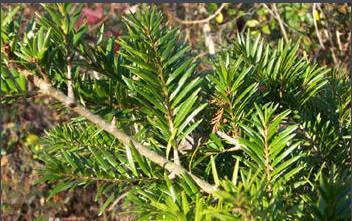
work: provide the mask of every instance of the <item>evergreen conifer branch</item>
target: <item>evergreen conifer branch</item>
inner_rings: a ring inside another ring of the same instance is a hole
[[[212,185],[198,177],[194,175],[181,166],[171,162],[138,142],[134,139],[118,129],[112,124],[107,122],[97,115],[94,114],[82,106],[76,103],[72,102],[72,99],[71,99],[63,93],[52,86],[47,82],[33,75],[29,70],[24,70],[18,71],[37,87],[40,89],[40,92],[56,99],[69,108],[78,114],[84,117],[102,129],[106,131],[111,134],[119,140],[126,146],[133,144],[136,149],[139,153],[158,165],[179,176],[186,174],[190,176],[199,186],[202,190],[208,193],[213,193],[217,188],[216,186]]]
[[[212,57],[211,66],[200,72],[207,60],[197,61],[190,47],[182,41],[177,28],[170,28],[161,11],[157,7],[145,5],[123,19],[126,29],[120,33],[127,35],[104,37],[104,26],[96,33],[77,23],[81,9],[71,4],[59,4],[42,5],[45,10],[38,12],[36,19],[30,22],[27,29],[23,32],[21,20],[14,20],[12,16],[19,17],[18,9],[2,14],[1,37],[5,50],[1,50],[1,92],[5,95],[1,103],[7,103],[38,94],[49,95],[80,116],[50,129],[37,145],[30,146],[36,159],[43,163],[37,183],[52,184],[49,198],[60,192],[89,187],[96,192],[95,200],[103,201],[99,213],[112,210],[123,197],[123,208],[140,220],[346,220],[350,217],[351,159],[349,155],[351,140],[351,89],[348,75],[341,69],[331,70],[300,57],[300,44],[284,43],[283,39],[271,45],[259,36],[255,39],[250,31]],[[98,33],[97,40],[88,39]],[[181,178],[172,179],[176,174]],[[188,171],[182,165],[188,165]]]

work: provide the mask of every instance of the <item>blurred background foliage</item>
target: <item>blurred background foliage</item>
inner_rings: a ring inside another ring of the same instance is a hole
[[[347,70],[351,59],[351,35],[352,25],[351,7],[347,4],[302,4],[282,3],[278,4],[252,3],[221,4],[217,3],[183,4],[168,3],[158,5],[167,17],[170,26],[180,26],[181,34],[190,45],[197,56],[204,61],[198,68],[202,70],[210,69],[207,63],[209,56],[224,48],[229,47],[238,34],[249,32],[254,37],[260,35],[275,48],[279,38],[283,38],[286,43],[291,40],[299,43],[299,54],[323,66],[338,67]],[[36,216],[38,220],[46,220],[50,217],[68,217],[72,220],[98,219],[91,214],[98,214],[100,203],[93,203],[94,191],[82,190],[66,193],[61,193],[49,201],[47,193],[49,187],[43,184],[35,187],[31,186],[38,177],[37,172],[39,166],[31,152],[42,148],[38,141],[45,130],[68,120],[74,114],[63,111],[59,114],[55,111],[58,107],[56,102],[46,97],[35,97],[31,94],[27,94],[16,103],[5,102],[11,98],[2,95],[0,124],[1,144],[1,202],[2,219],[7,220],[29,220]],[[113,36],[117,38],[126,32],[121,21],[123,15],[138,8],[140,4],[114,3],[112,4],[75,4],[74,7],[82,7],[78,20],[78,28],[83,22],[87,22],[88,34],[85,40],[95,42],[97,37],[102,30],[100,25],[104,24],[104,36]],[[14,21],[12,26],[18,26],[21,34],[30,29],[36,13],[44,9],[37,4],[1,4],[1,25]],[[1,85],[2,92],[15,88],[17,97],[19,91],[26,88],[20,85],[23,79],[19,78],[19,85]],[[1,45],[4,52],[15,45]],[[120,45],[116,44],[111,46],[117,53]],[[8,38],[19,38],[15,34]],[[7,75],[2,72],[2,77]],[[113,217],[113,213],[108,216]]]

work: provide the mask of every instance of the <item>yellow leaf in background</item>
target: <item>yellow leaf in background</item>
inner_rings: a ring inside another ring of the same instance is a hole
[[[222,12],[221,14],[220,12],[216,17],[216,22],[218,23],[222,23],[224,19],[223,16]]]
[[[36,145],[35,145],[33,149],[36,151],[39,151],[43,149],[43,146],[38,144]]]
[[[33,134],[29,134],[26,138],[25,144],[26,143],[27,145],[31,145],[37,143],[37,142],[39,139],[39,137],[37,135]]]
[[[315,11],[314,16],[314,17],[318,22],[320,19],[320,15],[318,11]]]
[[[258,24],[259,26],[259,22],[257,20],[253,19],[249,20],[246,22],[246,24],[247,26],[252,28],[257,26]]]
[[[261,29],[263,33],[268,34],[272,33],[271,32],[270,29],[268,25],[264,25]]]

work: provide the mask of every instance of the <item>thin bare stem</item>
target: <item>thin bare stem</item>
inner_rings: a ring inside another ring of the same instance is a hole
[[[283,22],[278,11],[275,3],[272,4],[273,11],[276,15],[276,18],[279,24],[279,26],[281,30],[286,43],[288,43],[289,40],[288,39],[287,34],[285,28],[283,24]]]
[[[262,4],[274,18],[275,19],[276,19],[279,24],[280,29],[282,33],[286,43],[288,43],[289,40],[288,39],[286,30],[284,26],[284,22],[282,20],[278,11],[275,3],[272,4],[272,9],[271,9],[264,3],[262,3]]]
[[[72,67],[71,63],[68,63],[67,68],[67,95],[73,102],[74,100],[73,83],[72,74]]]
[[[318,4],[314,3],[313,4],[313,20],[316,32],[319,42],[320,46],[324,49],[325,49],[325,47],[322,40],[319,29],[318,28],[316,17],[315,14],[316,16],[316,5]]]
[[[210,21],[216,17],[228,3],[222,3],[222,4],[213,14],[208,17],[204,19],[189,21],[191,20],[183,20],[177,17],[175,17],[175,21],[182,24],[188,25],[192,25],[197,24],[206,23]]]
[[[111,204],[107,210],[108,211],[110,211],[114,209],[117,203],[118,203],[128,195],[129,191],[127,191],[122,194]]]

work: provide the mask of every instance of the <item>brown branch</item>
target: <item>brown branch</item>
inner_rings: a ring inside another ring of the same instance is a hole
[[[80,115],[84,117],[102,129],[111,134],[119,140],[126,146],[133,144],[136,149],[139,153],[147,158],[156,164],[181,177],[185,174],[189,175],[199,186],[202,190],[208,193],[212,193],[217,190],[217,186],[212,185],[189,172],[185,168],[170,161],[151,150],[140,143],[120,130],[116,128],[116,126],[106,121],[99,116],[92,113],[88,110],[82,106],[74,102],[70,98],[60,91],[52,86],[48,83],[34,75],[27,70],[20,70],[19,73],[25,76],[29,81],[33,82],[35,86],[39,88],[41,93],[48,95],[56,99],[62,103],[73,111]]]

